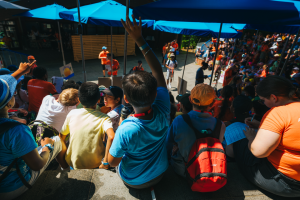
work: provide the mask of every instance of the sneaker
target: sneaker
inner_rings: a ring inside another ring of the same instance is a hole
[[[170,82],[168,86],[171,90],[172,87]]]

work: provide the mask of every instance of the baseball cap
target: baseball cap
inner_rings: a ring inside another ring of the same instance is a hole
[[[4,75],[9,74],[11,73],[9,69],[5,68],[1,68],[3,69],[0,69],[0,75]]]
[[[280,36],[278,39],[277,37],[277,42],[281,42],[282,40],[282,38]]]
[[[103,46],[102,49],[107,49],[107,47]]]
[[[173,53],[171,53],[170,57],[175,57],[175,54]]]
[[[298,70],[299,72],[299,68],[298,67],[294,67],[293,70]]]
[[[181,95],[181,94],[176,97],[176,100],[182,104],[183,106],[189,110],[193,109],[192,108],[192,104],[189,99],[190,95],[191,94],[185,93],[187,94]]]
[[[13,77],[9,75],[1,75],[0,78],[0,109],[1,109],[10,101],[14,94],[16,88],[17,82],[17,80]]]
[[[35,57],[31,55],[29,57],[28,55],[28,60],[31,60],[29,59],[34,60],[35,60]]]
[[[245,67],[243,66],[239,67],[242,69]]]
[[[111,87],[104,89],[106,90],[102,90],[102,92],[108,95],[113,96],[116,98],[120,97],[121,100],[123,97],[123,91],[120,87],[116,86],[109,86]]]
[[[100,92],[101,92],[107,88],[103,85],[100,85],[98,88]]]
[[[300,78],[300,73],[298,73],[294,75],[293,78]]]
[[[279,54],[275,54],[274,57],[280,57],[280,55]]]
[[[202,83],[197,85],[192,89],[190,97],[191,103],[192,103],[199,106],[207,106],[211,104],[214,100],[216,98],[217,98],[216,94],[213,88],[210,86],[206,84]]]

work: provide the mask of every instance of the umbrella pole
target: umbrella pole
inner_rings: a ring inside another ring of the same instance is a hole
[[[185,62],[183,72],[181,81],[179,90],[179,94],[181,94],[183,86],[183,79],[186,65],[188,54],[189,49],[190,45],[191,35],[189,39],[189,44],[187,49]]]
[[[221,23],[220,26],[218,37],[216,51],[214,58],[212,70],[210,82],[210,86],[211,86],[213,77],[214,69],[217,55],[218,51],[219,44],[221,32],[223,23]]]
[[[235,38],[235,42],[233,48],[231,56],[231,60],[233,58],[234,52],[234,51],[238,38]]]
[[[63,66],[67,65],[66,64],[65,60],[63,47],[61,34],[59,21],[57,21],[59,34],[60,40],[61,49],[63,60]]]
[[[284,53],[287,46],[288,42],[290,38],[290,34],[291,35],[290,33],[287,39],[286,37],[286,41],[284,46],[282,50],[281,56],[278,64],[278,68],[276,70],[276,75],[278,72],[278,70],[281,63],[282,62]]]
[[[292,54],[292,49],[293,49],[298,39],[300,31],[300,27],[299,29],[293,43],[289,53],[288,52],[288,56],[281,71],[279,76],[281,76],[290,58],[291,52]]]
[[[79,4],[80,4],[79,0],[75,0],[77,1],[78,19],[79,24],[78,29],[78,31],[80,35],[81,52],[82,60],[83,76],[84,82],[86,82],[86,71],[85,67],[84,52],[83,45],[82,30],[82,26],[80,16],[80,8]]]
[[[126,73],[127,57],[127,42],[128,34],[126,30],[125,30],[124,45],[124,65],[123,74],[125,77]],[[129,14],[130,0],[126,0],[126,18]]]
[[[113,28],[111,25],[111,84],[113,87],[113,41],[112,43],[113,40],[113,36],[112,38],[113,32]]]

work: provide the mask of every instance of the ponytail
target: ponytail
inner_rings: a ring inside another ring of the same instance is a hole
[[[221,94],[224,99],[222,103],[221,110],[217,118],[221,120],[225,115],[227,110],[229,107],[229,100],[233,94],[233,88],[230,86],[228,85],[226,86],[222,89]]]

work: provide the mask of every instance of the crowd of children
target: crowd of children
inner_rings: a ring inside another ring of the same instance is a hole
[[[165,80],[160,62],[142,36],[141,19],[139,25],[134,21],[133,25],[127,16],[126,23],[121,20],[126,30],[140,48],[150,68],[152,73],[145,72],[140,61],[133,71],[122,79],[122,88],[114,86],[107,88],[91,82],[81,83],[69,81],[64,84],[59,95],[52,83],[48,82],[47,69],[36,66],[36,60],[21,64],[14,72],[6,69],[0,71],[0,172],[0,198],[4,200],[18,197],[32,186],[55,157],[62,170],[92,169],[96,168],[105,169],[116,167],[116,171],[121,180],[130,187],[140,189],[151,187],[159,182],[170,165],[178,175],[185,177],[189,174],[195,184],[199,184],[198,179],[212,180],[211,177],[226,179],[226,162],[235,160],[243,175],[252,183],[263,189],[280,196],[291,197],[300,197],[300,174],[299,124],[300,102],[298,57],[298,53],[294,50],[288,67],[284,72],[287,78],[270,73],[271,66],[275,74],[280,71],[281,65],[277,63],[280,46],[287,38],[297,39],[278,34],[264,39],[261,35],[252,37],[248,35],[234,46],[232,60],[226,57],[230,52],[226,42],[220,44],[220,52],[211,52],[206,57],[218,56],[217,68],[226,68],[223,83],[224,88],[217,92],[210,86],[203,83],[204,78],[203,71],[210,65],[203,59],[195,85],[190,94],[179,95],[175,98],[181,103],[176,106],[174,98],[167,89],[173,72],[177,65],[176,57],[176,40],[172,45],[172,52],[166,52],[171,48],[168,43],[163,50],[163,64],[168,70],[167,81]],[[203,134],[207,137],[212,137],[218,148],[211,148],[210,142],[203,144],[208,148],[200,149],[196,156],[205,156],[211,161],[215,161],[214,152],[225,153],[227,157],[202,169],[203,165],[191,151]],[[114,76],[119,67],[114,64],[110,66],[110,55],[104,47],[99,56],[102,61],[104,77],[106,69]],[[187,167],[196,167],[197,177],[192,177]],[[209,191],[213,191],[211,185],[204,181],[201,185]],[[278,49],[268,48],[276,42]],[[290,67],[294,73],[290,77]],[[210,171],[216,168],[220,171]],[[228,41],[234,45],[233,40]]]

